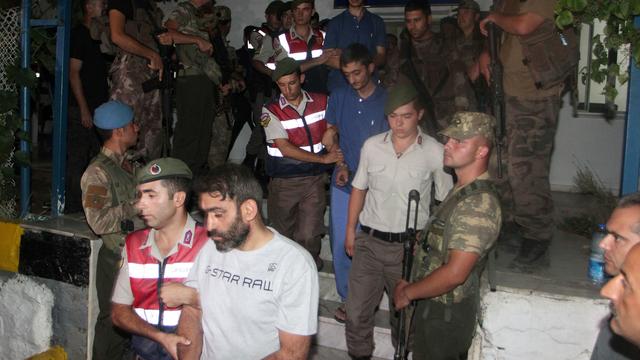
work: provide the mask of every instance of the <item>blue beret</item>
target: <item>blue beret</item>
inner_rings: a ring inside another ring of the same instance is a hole
[[[94,113],[94,125],[98,128],[106,130],[121,128],[130,123],[133,119],[133,109],[129,106],[117,100],[111,100],[99,106]]]

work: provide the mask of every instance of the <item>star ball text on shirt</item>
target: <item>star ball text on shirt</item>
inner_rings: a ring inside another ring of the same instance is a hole
[[[225,281],[230,284],[236,284],[234,285],[250,288],[257,288],[264,291],[273,292],[272,283],[270,280],[254,279],[229,272],[222,269],[207,265],[205,269],[205,274],[207,274],[214,278],[219,279]]]

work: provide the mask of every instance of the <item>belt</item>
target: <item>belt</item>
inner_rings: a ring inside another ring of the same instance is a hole
[[[405,232],[401,233],[393,233],[376,230],[364,225],[361,225],[360,228],[363,232],[367,233],[376,238],[382,240],[386,242],[395,243],[402,243],[409,238]]]

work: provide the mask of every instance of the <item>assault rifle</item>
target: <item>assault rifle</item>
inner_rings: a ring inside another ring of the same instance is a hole
[[[491,76],[490,87],[492,102],[493,114],[496,120],[495,129],[498,178],[502,178],[503,173],[502,164],[502,152],[504,145],[505,125],[504,102],[503,77],[503,68],[498,58],[499,54],[499,38],[501,31],[494,23],[487,23],[488,30]]]
[[[150,6],[148,3],[143,7],[153,27],[153,38],[157,45],[159,54],[162,60],[163,66],[163,70],[162,79],[158,76],[152,78],[142,83],[142,88],[145,93],[158,89],[160,90],[161,94],[162,122],[162,156],[165,157],[170,154],[170,132],[172,124],[172,94],[174,86],[175,73],[177,69],[177,66],[172,59],[173,47],[161,44],[158,39],[159,35],[168,31],[168,30],[160,27],[150,10]]]
[[[406,239],[403,244],[403,248],[404,252],[403,256],[402,279],[409,282],[411,276],[413,260],[413,248],[415,243],[416,237],[417,220],[419,207],[420,195],[416,189],[410,191],[408,198],[408,202],[406,222]],[[405,307],[400,312],[399,320],[397,324],[397,346],[394,355],[394,360],[406,360],[408,353],[407,348],[409,324],[407,317],[411,312]],[[410,225],[412,203],[415,203],[413,224]]]

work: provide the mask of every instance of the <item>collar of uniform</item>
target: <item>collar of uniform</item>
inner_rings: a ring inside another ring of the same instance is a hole
[[[418,134],[414,142],[407,150],[411,149],[412,147],[417,145],[418,146],[423,147],[425,142],[425,138],[424,134],[419,126],[418,127]],[[390,130],[386,132],[386,133],[382,140],[383,143],[387,143],[391,142],[392,132],[394,131]]]
[[[156,229],[151,229],[148,235],[147,240],[140,248],[140,250],[151,246],[151,255],[158,260],[161,261],[165,258],[169,257],[174,254],[178,251],[178,245],[186,246],[191,248],[194,240],[195,235],[196,223],[194,219],[187,213],[187,220],[180,236],[180,239],[169,252],[165,257],[162,256],[155,242]]]
[[[290,35],[292,39],[298,38],[306,42],[308,42],[311,37],[314,34],[313,29],[309,24],[308,26],[309,30],[309,34],[306,40],[295,31],[295,25],[294,25],[290,27],[289,32]]]
[[[303,104],[305,104],[309,102],[313,102],[313,100],[309,94],[308,92],[303,89],[301,90],[302,94],[302,98],[303,97],[299,106],[295,106],[287,101],[285,97],[281,94],[280,95],[278,103],[280,107],[280,109],[284,109],[285,107],[290,106],[294,109],[300,108],[299,107]]]
[[[350,86],[348,86],[348,90],[351,95],[360,100],[364,101],[368,101],[375,100],[382,96],[385,92],[384,88],[383,88],[377,84],[375,84],[375,88],[373,93],[366,98],[361,97],[357,91]]]
[[[118,165],[122,165],[122,164],[124,160],[124,154],[118,154],[108,148],[103,146],[100,151],[106,156],[112,160]]]

